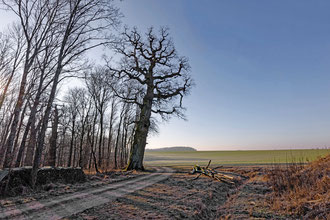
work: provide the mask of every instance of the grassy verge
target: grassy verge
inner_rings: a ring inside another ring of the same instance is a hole
[[[306,165],[300,163],[294,162],[286,166],[275,166],[268,175],[268,181],[271,185],[273,192],[269,197],[269,202],[274,210],[285,213],[292,214],[305,219],[330,219],[329,209],[330,205],[330,153],[328,155]]]

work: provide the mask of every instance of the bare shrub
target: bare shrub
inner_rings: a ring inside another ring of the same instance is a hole
[[[306,165],[301,162],[293,162],[285,166],[275,165],[272,170],[270,170],[267,176],[269,184],[270,184],[273,190],[269,198],[269,202],[275,210],[308,218],[329,219],[330,215],[328,212],[330,205],[330,154],[325,157],[319,159]]]

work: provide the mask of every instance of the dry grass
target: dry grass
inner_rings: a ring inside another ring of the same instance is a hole
[[[275,210],[289,214],[296,215],[300,217],[318,219],[329,219],[330,217],[329,211],[330,205],[330,153],[328,155],[306,165],[302,163],[295,163],[287,164],[287,166],[276,166],[268,173],[268,181],[271,185],[273,192],[269,198],[271,205]]]

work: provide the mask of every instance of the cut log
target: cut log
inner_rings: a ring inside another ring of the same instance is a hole
[[[38,170],[37,176],[37,180],[36,185],[40,186],[46,184],[58,182],[65,183],[70,183],[72,184],[78,182],[83,182],[87,179],[82,169],[78,168],[65,168],[59,167],[53,168],[49,167],[45,167]],[[31,175],[32,167],[23,167],[19,168],[14,168],[10,170],[6,170],[0,171],[0,194],[5,193],[9,190],[19,187],[31,187]]]
[[[7,170],[1,170],[0,173],[0,182],[8,175],[9,171]]]

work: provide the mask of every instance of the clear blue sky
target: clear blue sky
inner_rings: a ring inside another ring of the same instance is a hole
[[[259,149],[304,148],[330,146],[330,1],[259,1],[179,0],[156,1],[152,0],[125,0],[119,4],[125,16],[124,23],[144,29],[150,26],[169,26],[179,53],[189,57],[193,75],[197,85],[190,96],[186,101],[188,121],[173,120],[160,126],[160,134],[149,138],[149,147],[153,148],[178,145],[191,146],[201,150]]]
[[[125,16],[123,23],[145,30],[148,26],[169,26],[179,54],[189,57],[192,68],[192,74],[197,85],[184,103],[187,108],[187,121],[175,119],[160,125],[160,133],[149,138],[147,147],[152,148],[175,146],[190,146],[202,150],[286,149],[320,147],[330,146],[330,1],[307,1],[299,0],[283,1],[239,0],[231,1],[209,0],[205,1],[191,0],[126,0],[117,2]],[[11,19],[0,11],[0,29]]]

